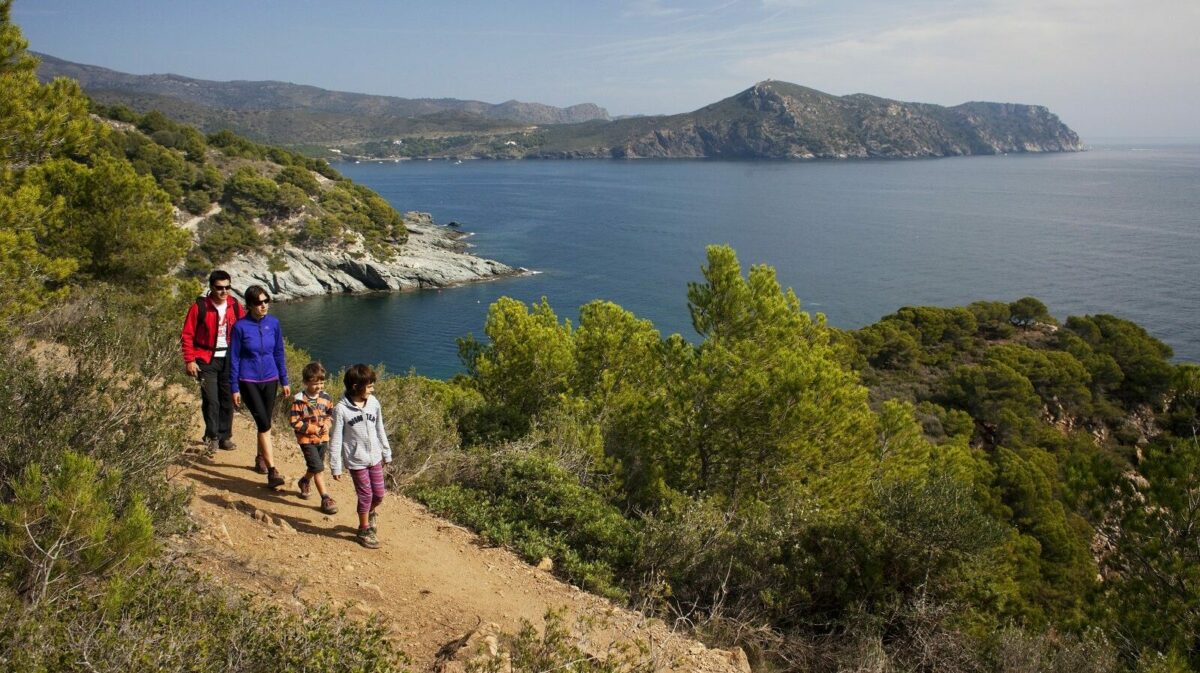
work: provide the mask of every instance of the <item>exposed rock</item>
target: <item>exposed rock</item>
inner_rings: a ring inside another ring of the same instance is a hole
[[[521,274],[525,271],[467,253],[461,233],[434,223],[429,214],[410,212],[404,216],[410,237],[391,260],[380,260],[361,249],[308,249],[287,245],[279,251],[278,257],[288,269],[274,273],[268,270],[267,255],[258,253],[236,257],[221,266],[233,276],[235,288],[240,290],[255,283],[267,287],[274,298],[283,300],[338,293],[409,290],[446,287],[471,282],[490,280]]]
[[[537,569],[543,571],[549,572],[553,570],[554,565],[552,560],[548,557],[543,557],[537,565]]]

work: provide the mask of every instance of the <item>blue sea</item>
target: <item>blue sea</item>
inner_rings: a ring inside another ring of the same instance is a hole
[[[1174,349],[1177,361],[1200,361],[1200,145],[1110,145],[1079,153],[889,161],[795,162],[668,161],[443,161],[337,165],[346,176],[379,192],[400,211],[428,211],[440,222],[462,222],[476,254],[538,271],[536,275],[447,289],[402,294],[328,297],[279,304],[275,309],[289,338],[335,368],[361,361],[442,379],[460,371],[455,339],[470,334],[482,337],[488,305],[503,294],[531,303],[545,296],[561,317],[576,319],[578,307],[594,299],[608,299],[653,322],[661,332],[693,336],[686,304],[687,282],[700,280],[707,244],[730,244],[745,267],[761,263],[775,267],[781,284],[794,289],[806,311],[824,313],[831,325],[855,329],[907,305],[962,305],[981,299],[1010,301],[1028,295],[1039,297],[1057,317],[1108,312],[1137,322]]]

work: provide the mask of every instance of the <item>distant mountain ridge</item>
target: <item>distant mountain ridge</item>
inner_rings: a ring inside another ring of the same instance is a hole
[[[1080,137],[1044,106],[1003,103],[971,102],[952,107],[896,101],[864,94],[836,96],[786,82],[766,80],[726,99],[686,114],[622,119],[605,123],[592,122],[568,128],[547,128],[543,142],[525,155],[547,157],[702,158],[843,159],[850,158],[909,158],[1033,152],[1082,151]]]
[[[498,104],[452,99],[411,99],[333,91],[311,86],[272,81],[213,82],[174,75],[131,75],[43,55],[38,74],[46,80],[59,75],[78,79],[87,93],[100,102],[125,105],[142,112],[153,109],[209,132],[227,128],[260,141],[291,146],[329,157],[381,159],[422,158],[687,158],[802,159],[911,158],[1035,152],[1079,151],[1084,148],[1077,134],[1044,106],[1006,103],[970,102],[950,107],[892,100],[865,94],[837,96],[787,82],[767,79],[733,96],[684,114],[611,118],[604,109],[590,103],[561,108],[512,100]]]
[[[576,123],[609,118],[607,111],[591,102],[563,108],[537,103],[528,103],[512,100],[497,104],[471,100],[419,98],[415,99],[336,91],[278,81],[212,81],[171,74],[134,75],[97,66],[75,63],[44,54],[37,54],[41,60],[38,73],[43,82],[61,76],[77,79],[86,92],[101,92],[111,103],[123,98],[132,101],[146,101],[172,98],[189,105],[175,105],[182,110],[192,106],[242,112],[297,111],[342,115],[413,118],[442,113],[467,113],[488,120],[534,124]]]

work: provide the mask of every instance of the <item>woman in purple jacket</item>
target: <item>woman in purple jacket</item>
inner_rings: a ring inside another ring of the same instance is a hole
[[[273,489],[285,483],[274,466],[270,433],[277,389],[281,386],[284,397],[291,395],[286,364],[282,331],[278,320],[268,314],[271,299],[263,287],[254,284],[245,291],[244,297],[248,310],[246,317],[234,324],[229,341],[231,391],[234,408],[240,407],[243,400],[256,423],[258,435],[255,472],[268,474],[267,485]]]

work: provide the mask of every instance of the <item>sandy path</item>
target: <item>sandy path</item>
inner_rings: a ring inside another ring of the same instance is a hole
[[[195,487],[191,510],[200,530],[185,542],[186,555],[198,569],[222,581],[286,603],[325,600],[338,604],[357,602],[352,612],[362,615],[377,614],[385,619],[399,647],[412,657],[414,670],[428,670],[440,648],[482,622],[512,632],[523,618],[540,625],[547,608],[564,608],[572,615],[606,616],[609,626],[596,636],[597,643],[634,637],[650,644],[656,667],[662,670],[717,672],[747,670],[742,653],[711,649],[672,633],[660,622],[647,622],[642,616],[566,584],[524,562],[507,550],[486,546],[475,534],[433,515],[416,502],[391,494],[379,510],[378,534],[382,548],[368,551],[355,542],[356,515],[353,487],[348,478],[336,483],[325,476],[341,511],[330,517],[319,512],[316,491],[308,500],[299,499],[294,480],[304,473],[304,463],[291,435],[275,434],[276,464],[289,482],[275,492],[265,487],[265,477],[252,472],[255,441],[253,424],[241,413],[235,419],[235,451],[220,451],[213,460],[198,460],[179,476]]]

